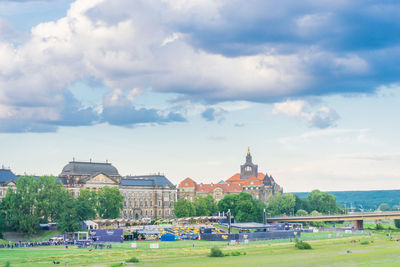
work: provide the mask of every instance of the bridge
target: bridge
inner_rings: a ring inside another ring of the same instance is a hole
[[[266,218],[266,222],[302,222],[325,221],[353,221],[354,227],[356,229],[363,229],[363,220],[387,220],[400,219],[400,211],[388,211],[386,212],[357,212],[345,214],[328,214],[312,216],[311,215],[301,216],[294,216],[272,217]]]

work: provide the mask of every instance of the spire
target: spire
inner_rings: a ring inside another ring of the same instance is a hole
[[[250,147],[248,145],[248,155],[250,155]]]

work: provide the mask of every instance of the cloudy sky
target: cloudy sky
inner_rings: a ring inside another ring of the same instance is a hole
[[[188,176],[200,182],[214,182],[228,178],[238,171],[249,146],[260,171],[272,174],[285,191],[381,189],[399,189],[400,171],[400,19],[400,3],[396,0],[375,1],[347,0],[332,1],[324,0],[287,1],[253,0],[244,1],[228,0],[53,0],[19,1],[1,0],[0,6],[0,162],[18,174],[59,174],[63,166],[73,159],[101,161],[108,160],[116,166],[122,175],[164,172],[174,184]]]

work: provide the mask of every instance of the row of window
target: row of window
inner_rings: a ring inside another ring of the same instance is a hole
[[[146,193],[148,192],[130,192],[122,191],[125,198],[127,197],[140,198],[147,198],[151,199],[153,198],[153,194],[152,192]],[[167,194],[169,193],[166,193],[162,194],[164,197],[165,198],[174,200],[175,198],[175,194],[173,193]],[[160,197],[161,194],[160,193],[158,197]]]
[[[125,218],[130,217],[128,218],[134,219],[132,218],[138,219],[138,217],[145,216],[153,216],[153,210],[150,210],[150,213],[148,210],[137,212],[133,212],[131,209],[128,213],[126,209],[125,211],[124,209],[123,214]],[[169,210],[165,210],[165,216],[169,216],[170,214]],[[158,216],[161,216],[161,210],[158,210]]]
[[[148,203],[150,208],[151,207],[153,206],[153,201],[135,201],[137,200],[133,201],[132,202],[129,198],[127,201],[124,201],[124,207],[144,207],[148,207]],[[173,203],[173,201],[165,201],[163,204],[164,207],[172,207]],[[162,205],[161,201],[158,201],[158,206],[161,207]]]

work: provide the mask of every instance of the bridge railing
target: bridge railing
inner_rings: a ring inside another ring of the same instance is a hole
[[[366,216],[370,215],[371,216],[378,215],[382,216],[389,215],[400,215],[400,211],[387,211],[383,212],[379,211],[374,211],[376,212],[353,212],[347,213],[349,212],[343,213],[327,213],[311,214],[297,215],[289,214],[291,215],[284,214],[272,216],[267,216],[266,220],[273,219],[294,218],[304,218],[309,217],[318,218],[322,217],[327,218],[325,217],[330,217],[334,218],[335,217],[343,217],[362,216]]]

